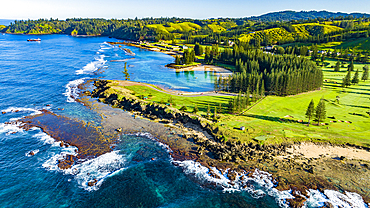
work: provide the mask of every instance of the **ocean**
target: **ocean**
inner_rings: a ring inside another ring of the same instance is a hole
[[[74,100],[78,93],[78,84],[93,78],[124,80],[122,70],[126,61],[131,80],[155,84],[171,89],[193,92],[213,90],[213,74],[203,72],[185,73],[178,73],[163,66],[174,61],[173,57],[160,53],[129,47],[134,52],[135,56],[127,54],[119,48],[106,42],[116,40],[105,37],[73,37],[65,35],[45,35],[41,36],[0,34],[0,113],[0,133],[0,207],[210,207],[275,207],[284,206],[284,199],[289,197],[289,191],[279,193],[267,184],[271,184],[266,177],[254,182],[253,190],[226,189],[221,185],[217,188],[209,188],[205,184],[213,180],[200,165],[190,161],[180,162],[173,161],[165,145],[161,144],[144,134],[134,135],[124,135],[117,143],[114,151],[84,161],[66,170],[60,170],[57,166],[58,159],[67,154],[73,154],[76,148],[71,146],[63,147],[39,128],[24,131],[13,124],[7,123],[29,115],[38,114],[43,108],[67,117],[84,121],[98,121],[100,117],[93,111]],[[309,207],[321,207],[328,199],[312,190],[312,197],[307,205]],[[97,178],[97,186],[90,187],[87,182]],[[222,176],[218,184],[227,184],[228,180],[226,176]],[[42,42],[27,42],[26,39],[41,38]],[[30,155],[31,150],[35,155]]]

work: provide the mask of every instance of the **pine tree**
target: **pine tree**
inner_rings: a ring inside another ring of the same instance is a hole
[[[207,108],[207,118],[210,119],[211,110],[210,109],[210,105],[208,105]]]
[[[316,120],[318,121],[318,125],[320,125],[320,122],[325,120],[326,116],[325,102],[323,98],[322,98],[318,104],[316,108],[315,115]]]
[[[179,56],[177,54],[175,57],[175,64],[177,65],[181,65],[181,60]]]
[[[231,113],[235,113],[235,111],[234,98],[230,98],[228,102],[228,112]]]
[[[337,61],[334,69],[334,72],[339,72],[340,70],[340,61]]]
[[[220,114],[222,113],[222,106],[220,102],[219,105],[219,106],[217,110],[217,113]]]
[[[350,69],[347,73],[347,74],[343,80],[342,86],[347,87],[351,85],[351,73]]]
[[[130,80],[130,76],[127,69],[127,62],[125,62],[124,69],[125,70],[121,72],[124,74],[126,82],[128,80]]]
[[[206,46],[205,53],[205,60],[204,58],[205,63],[211,63],[212,59],[211,61],[212,58],[211,57],[211,50],[209,46]]]
[[[220,88],[220,83],[218,78],[216,77],[214,80],[214,87],[215,91],[218,91]]]
[[[260,91],[260,96],[261,98],[265,96],[265,89],[264,85],[264,81],[262,78],[262,81]]]
[[[362,78],[362,81],[364,81],[368,80],[369,74],[369,69],[367,65],[363,67],[363,72],[361,80]]]
[[[196,114],[199,110],[196,104],[195,105],[193,110],[193,114],[194,112]]]
[[[351,82],[354,84],[358,84],[359,82],[359,70],[357,69],[353,78]]]
[[[354,71],[354,65],[352,60],[351,62],[348,66],[348,71]]]
[[[217,107],[215,105],[214,109],[214,113],[213,118],[215,121],[217,118]]]
[[[315,108],[313,99],[312,98],[311,102],[310,102],[308,107],[306,111],[306,114],[305,114],[308,119],[308,127],[310,124],[310,120],[314,114]]]
[[[247,109],[250,104],[250,95],[249,90],[247,87],[246,95],[245,99],[246,97],[246,107]]]
[[[196,43],[194,47],[194,49],[195,55],[199,55],[197,56],[202,55],[203,52],[202,47],[202,45],[201,47],[199,43]]]

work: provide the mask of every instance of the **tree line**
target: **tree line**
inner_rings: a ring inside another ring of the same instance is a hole
[[[237,46],[236,44],[233,51],[226,50],[221,53],[213,53],[215,50],[206,50],[206,56],[208,52],[212,58],[235,66],[236,70],[233,74],[228,77],[220,77],[215,80],[215,89],[232,92],[240,92],[244,93],[248,92],[252,94],[263,96],[266,94],[283,96],[296,94],[314,90],[321,88],[323,76],[321,69],[318,68],[315,63],[303,57],[292,55],[275,55],[267,53],[257,49],[250,49],[244,50],[243,46]]]

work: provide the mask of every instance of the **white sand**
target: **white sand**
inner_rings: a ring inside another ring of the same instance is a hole
[[[298,154],[302,154],[305,156],[303,157],[312,158],[319,158],[320,156],[333,157],[339,157],[343,156],[349,159],[359,159],[363,160],[370,161],[370,152],[365,150],[348,147],[345,148],[343,147],[327,145],[318,145],[311,143],[301,143],[303,144],[293,146],[292,148],[288,148],[287,151],[296,155]]]

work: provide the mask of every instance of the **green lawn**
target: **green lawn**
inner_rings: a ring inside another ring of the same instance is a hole
[[[211,109],[212,114],[215,107],[219,108],[219,104],[221,103],[223,113],[227,111],[227,105],[229,97],[223,96],[208,96],[190,97],[171,95],[154,90],[145,86],[134,85],[124,87],[134,92],[135,92],[135,96],[139,97],[141,95],[148,97],[147,101],[152,101],[158,103],[167,103],[171,96],[174,104],[176,104],[172,106],[179,109],[183,106],[186,106],[188,112],[192,112],[194,108],[195,104],[196,104],[199,110],[199,115],[205,115],[209,104]]]
[[[370,48],[370,38],[358,38],[356,39],[352,39],[344,41],[331,42],[319,44],[317,44],[318,50],[329,50],[333,51],[336,48],[338,53],[341,48],[344,50],[347,49],[356,49],[357,52],[362,51],[368,51]],[[298,46],[312,46],[312,43],[291,43],[287,44],[281,45],[282,47],[293,46],[297,45]]]
[[[179,109],[183,106],[187,106],[188,112],[192,112],[195,105],[196,104],[200,111],[197,115],[205,115],[207,110],[207,106],[210,105],[211,111],[221,103],[223,113],[219,122],[214,124],[222,129],[221,130],[228,139],[236,139],[248,142],[253,141],[261,143],[276,143],[300,141],[327,141],[340,144],[347,143],[370,147],[370,118],[366,112],[370,110],[370,81],[361,82],[357,85],[351,86],[347,88],[340,88],[342,79],[347,73],[346,68],[342,68],[340,72],[333,72],[333,68],[329,68],[334,65],[336,61],[332,60],[327,60],[327,68],[323,68],[324,76],[324,83],[321,90],[304,93],[298,95],[285,97],[269,96],[242,115],[232,115],[227,113],[227,105],[229,97],[219,96],[184,97],[184,96],[171,95],[175,108]],[[328,125],[311,125],[318,122],[311,121],[309,128],[305,123],[309,120],[304,116],[309,103],[313,99],[316,106],[321,98],[325,98],[327,117],[324,122]],[[134,92],[136,97],[145,96],[150,98],[146,101],[153,101],[159,103],[168,103],[170,95],[156,91],[145,86],[134,85],[125,87]],[[355,64],[355,69],[359,69],[361,78],[363,65]],[[339,105],[335,101],[337,95],[340,99]],[[244,131],[239,130],[241,126],[246,126]]]
[[[237,137],[243,140],[247,141],[259,136],[271,136],[264,142],[269,143],[299,141],[305,140],[324,141],[328,141],[336,143],[349,143],[366,146],[370,147],[370,119],[366,112],[370,110],[370,81],[362,82],[355,86],[351,86],[343,90],[340,86],[342,79],[347,72],[343,68],[341,72],[333,72],[333,68],[323,68],[325,81],[321,90],[288,97],[269,96],[242,116],[235,116],[220,123],[226,126],[229,137]],[[305,112],[310,101],[313,99],[316,105],[323,96],[326,100],[326,106],[327,116],[336,118],[326,118],[325,123],[328,123],[328,125],[308,127],[297,120],[308,121],[305,117]],[[362,69],[363,65],[355,65],[355,71],[358,67],[362,76]],[[236,129],[241,126],[245,126],[247,130],[243,132]],[[340,96],[340,104],[335,103],[336,96]],[[340,122],[337,120],[353,122],[352,123]],[[336,63],[333,61],[329,61],[331,65]],[[330,121],[337,121],[335,124]],[[285,117],[290,115],[292,118]]]

